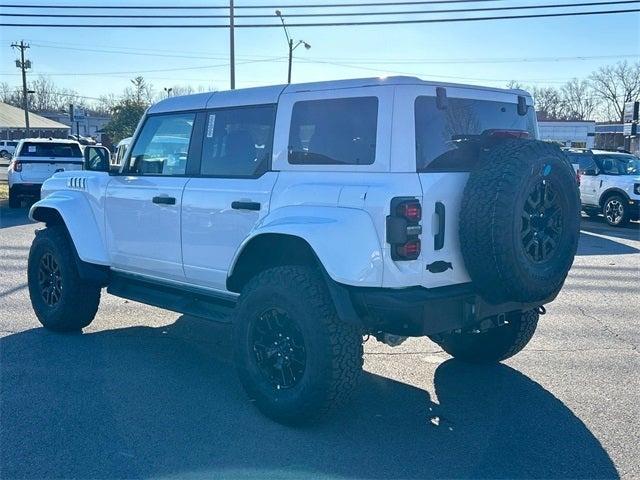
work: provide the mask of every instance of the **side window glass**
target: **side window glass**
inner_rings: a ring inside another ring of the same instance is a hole
[[[304,101],[296,102],[293,107],[288,150],[288,160],[290,164],[321,165],[369,165],[374,163],[376,146],[378,103],[377,97],[355,97],[337,99]]]
[[[272,149],[273,134],[275,122],[275,106],[271,105],[263,106],[241,107],[213,111],[207,115],[203,144],[201,170],[201,175],[208,176],[250,177],[259,175],[268,170]]]
[[[168,176],[185,174],[191,136],[195,117],[194,113],[180,113],[182,114],[162,115],[148,117],[134,145],[127,169],[128,173],[139,175],[164,175]]]

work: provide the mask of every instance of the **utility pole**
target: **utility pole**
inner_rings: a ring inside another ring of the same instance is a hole
[[[293,52],[298,46],[303,45],[307,50],[311,48],[311,45],[306,42],[302,40],[298,40],[294,46],[294,40],[289,36],[287,28],[282,14],[280,10],[276,10],[275,13],[281,20],[286,37],[288,46],[288,70],[287,83],[290,84],[292,75],[292,68]]]
[[[230,89],[233,90],[235,89],[235,51],[234,28],[234,1],[230,0],[230,38]]]
[[[16,60],[16,66],[21,69],[23,89],[22,93],[23,101],[23,107],[25,118],[25,137],[29,139],[30,135],[29,115],[28,108],[28,93],[26,77],[26,70],[31,68],[31,60],[25,60],[25,50],[31,47],[22,40],[18,43],[12,43],[10,47],[16,48],[20,50],[20,60]]]

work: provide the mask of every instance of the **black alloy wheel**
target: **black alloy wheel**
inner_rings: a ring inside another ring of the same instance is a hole
[[[302,332],[296,323],[284,310],[277,308],[269,308],[260,314],[251,325],[250,338],[253,349],[255,362],[259,370],[276,389],[290,389],[299,383],[304,374],[306,365],[306,352]]]
[[[42,298],[48,307],[54,307],[60,302],[62,295],[62,275],[60,267],[57,261],[51,252],[46,252],[40,259],[38,271],[38,281]]]
[[[556,251],[562,232],[563,221],[562,216],[562,210],[558,200],[558,196],[549,180],[543,179],[540,183],[536,184],[527,198],[522,211],[522,219],[521,240],[526,256],[535,263],[540,263],[546,261],[552,257]]]

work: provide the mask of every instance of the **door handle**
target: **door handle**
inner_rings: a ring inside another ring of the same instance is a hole
[[[171,205],[175,205],[176,201],[176,197],[162,196],[157,196],[153,197],[152,202],[156,204]]]
[[[247,210],[258,211],[261,209],[261,205],[259,202],[243,201],[233,201],[231,205],[232,209],[241,210]]]
[[[434,237],[434,250],[439,250],[444,247],[445,237],[446,216],[445,205],[441,202],[436,202],[435,207],[435,212],[438,218],[438,233]]]

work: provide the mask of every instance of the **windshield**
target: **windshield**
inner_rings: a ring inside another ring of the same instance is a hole
[[[449,98],[447,109],[439,109],[436,104],[436,97],[421,96],[416,99],[415,106],[416,147],[417,171],[423,171],[431,164],[436,165],[445,161],[450,165],[453,157],[465,156],[460,150],[466,150],[464,139],[472,138],[492,130],[521,130],[529,133],[530,138],[537,138],[536,118],[534,108],[529,108],[525,116],[518,115],[517,104],[492,101],[457,98]]]
[[[53,158],[57,157],[72,158],[82,158],[83,156],[78,144],[72,143],[55,143],[25,142],[22,146],[20,152],[20,157],[44,157]]]
[[[633,155],[621,154],[613,154],[611,155],[599,155],[596,157],[602,171],[602,173],[612,175],[636,175],[640,174],[640,158]]]

